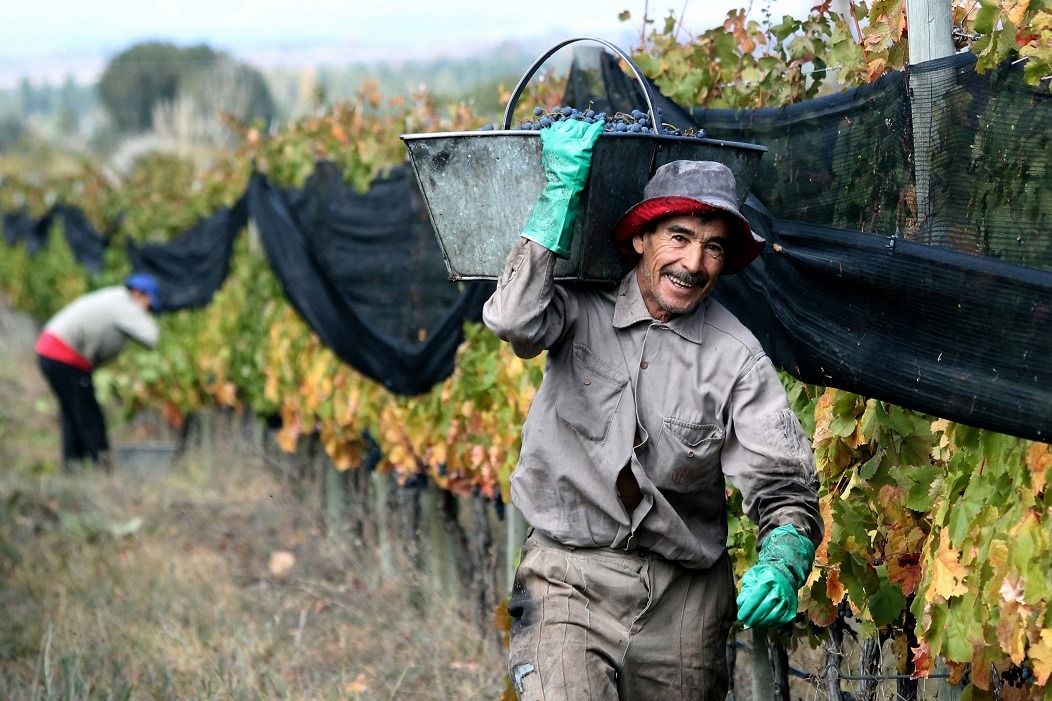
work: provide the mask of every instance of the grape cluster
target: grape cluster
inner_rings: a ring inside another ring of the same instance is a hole
[[[1000,674],[1000,682],[1002,685],[1014,688],[1021,688],[1033,684],[1035,680],[1034,674],[1030,667],[1023,665],[1010,667]]]
[[[582,110],[569,106],[557,106],[549,111],[537,106],[533,111],[534,120],[526,120],[513,127],[512,130],[535,131],[550,127],[556,122],[568,120],[577,120],[587,123],[604,122],[604,133],[623,134],[658,134],[670,136],[687,136],[703,138],[706,133],[701,129],[681,130],[672,125],[662,122],[662,108],[655,108],[657,125],[653,124],[649,113],[635,108],[628,113],[618,112],[612,115],[592,109],[590,103],[589,108]],[[480,130],[493,130],[495,125],[487,124]]]

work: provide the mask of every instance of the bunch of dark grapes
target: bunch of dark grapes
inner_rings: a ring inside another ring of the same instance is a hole
[[[1032,684],[1034,681],[1034,675],[1030,667],[1023,665],[1010,667],[1000,674],[1000,683],[1004,686],[1019,688]]]
[[[662,122],[662,108],[656,108],[656,126],[652,121],[649,113],[638,109],[633,109],[630,113],[618,112],[610,116],[605,112],[593,110],[591,104],[584,110],[568,106],[558,106],[549,111],[541,107],[535,107],[533,111],[534,120],[526,120],[513,127],[512,130],[535,131],[550,127],[556,122],[568,120],[577,120],[587,123],[604,122],[604,134],[658,134],[670,136],[687,136],[703,138],[706,133],[701,129],[681,130],[672,125]],[[481,130],[494,130],[493,124],[486,124]]]

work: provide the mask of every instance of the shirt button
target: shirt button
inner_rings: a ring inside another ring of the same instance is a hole
[[[643,361],[642,363],[641,361],[640,367],[643,369],[647,369],[649,364],[648,363],[647,361]]]
[[[585,379],[583,382],[583,384],[588,385],[592,384],[590,379]]]
[[[690,458],[694,457],[694,451],[688,451],[687,453],[687,457]]]

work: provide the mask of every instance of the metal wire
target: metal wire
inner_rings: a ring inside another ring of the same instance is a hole
[[[893,680],[909,680],[914,678],[910,675],[904,674],[872,675],[853,675],[838,673],[837,678],[842,680],[855,681],[861,681],[872,680],[876,681]],[[809,672],[798,668],[790,664],[787,668],[789,674],[795,677],[809,681],[823,681],[827,680],[832,676],[824,670],[820,673]],[[947,679],[952,675],[945,673],[934,673],[918,679]],[[735,647],[751,653],[752,647],[736,640]]]

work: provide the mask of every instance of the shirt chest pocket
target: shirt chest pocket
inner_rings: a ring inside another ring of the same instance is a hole
[[[604,441],[629,379],[627,372],[600,357],[583,345],[575,343],[572,347],[569,377],[556,399],[556,410],[558,417],[585,439],[598,442]]]
[[[665,416],[662,420],[662,431],[654,439],[655,461],[652,469],[656,482],[661,489],[684,493],[696,493],[706,490],[717,480],[722,486],[722,473],[719,460],[724,438],[724,429],[715,423],[705,423],[699,420]]]
[[[663,429],[679,440],[684,445],[689,448],[709,447],[709,446],[721,444],[724,436],[723,429],[715,424],[690,421],[666,415],[663,419]]]

